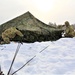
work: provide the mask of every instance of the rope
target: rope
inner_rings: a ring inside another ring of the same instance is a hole
[[[10,75],[12,75],[19,71],[24,67],[31,61],[38,55],[33,56],[30,60],[29,60],[22,66],[17,70]],[[44,51],[45,49],[49,47],[49,45],[47,46],[38,53],[40,53]]]
[[[18,44],[14,57],[11,63],[11,65],[7,74],[8,75],[9,75],[11,70],[16,57],[21,45],[21,43],[18,43]]]

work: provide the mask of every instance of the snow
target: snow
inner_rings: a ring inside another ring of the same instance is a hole
[[[17,75],[75,75],[75,38],[62,38],[56,41],[50,42],[52,41],[43,42],[27,43],[23,43],[20,48],[16,58],[14,64],[12,68],[13,68],[13,72],[17,70],[18,69],[29,60],[36,55],[36,57],[31,61],[23,68],[19,71],[18,70]],[[18,43],[11,42],[10,44],[0,45],[0,62],[2,70],[4,73],[6,75],[8,71],[12,60],[15,52],[18,45]],[[45,47],[46,49],[40,53],[39,52],[44,49]]]

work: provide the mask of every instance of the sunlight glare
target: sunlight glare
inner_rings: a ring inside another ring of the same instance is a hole
[[[38,10],[45,12],[47,12],[53,9],[54,5],[54,0],[34,0],[35,6],[36,6]]]

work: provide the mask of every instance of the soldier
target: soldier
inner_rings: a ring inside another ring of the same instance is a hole
[[[2,33],[2,37],[3,41],[2,40],[1,44],[5,44],[6,42],[6,44],[10,43],[10,39],[12,39],[17,35],[21,37],[23,37],[23,35],[18,29],[14,27],[11,27],[7,29]]]
[[[64,36],[67,37],[74,37],[75,35],[74,29],[73,26],[70,25],[68,21],[66,21],[65,24],[66,27]]]

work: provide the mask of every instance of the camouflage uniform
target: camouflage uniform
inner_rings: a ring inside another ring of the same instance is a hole
[[[68,21],[65,22],[66,27],[65,34],[64,36],[67,37],[74,37],[75,35],[74,29],[73,26],[70,25]]]
[[[14,38],[16,35],[21,36],[19,37],[23,37],[23,34],[18,30],[14,27],[13,27],[6,29],[2,34],[3,43],[2,41],[1,44],[6,43],[10,43],[10,39]]]

